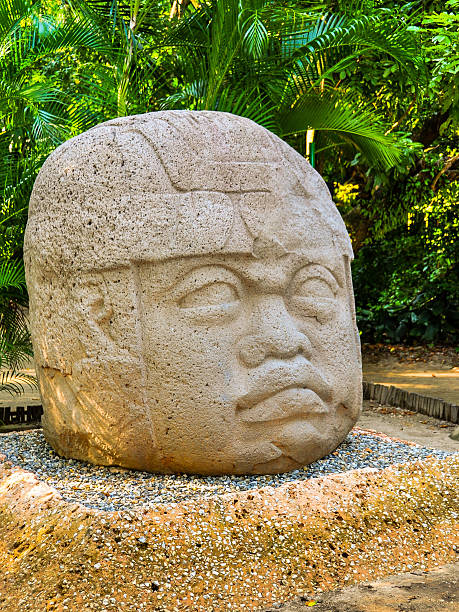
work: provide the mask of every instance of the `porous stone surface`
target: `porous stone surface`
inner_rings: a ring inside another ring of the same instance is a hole
[[[273,134],[245,118],[217,112],[168,111],[118,119],[102,124],[60,146],[45,162],[32,192],[24,248],[36,369],[45,413],[43,423],[46,438],[59,454],[96,463],[162,472],[258,474],[285,472],[308,464],[332,451],[344,439],[358,417],[361,401],[361,364],[350,271],[352,252],[346,229],[323,180],[300,155]]]

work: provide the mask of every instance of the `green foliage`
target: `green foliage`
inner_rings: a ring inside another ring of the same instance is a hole
[[[436,194],[430,189],[430,198],[426,197],[412,209],[409,225],[401,226],[384,237],[361,249],[354,264],[354,281],[356,296],[358,322],[364,341],[372,342],[377,341],[419,343],[459,343],[459,225],[459,218],[457,214],[457,203],[459,196],[459,183],[446,183]]]
[[[180,72],[180,90],[163,101],[163,108],[186,108],[227,111],[247,116],[285,137],[303,135],[309,130],[316,130],[327,147],[347,148],[352,147],[377,168],[386,170],[404,158],[395,136],[386,134],[383,120],[372,104],[372,97],[363,98],[346,73],[355,73],[356,63],[364,57],[373,62],[389,58],[398,65],[399,71],[418,78],[424,78],[423,59],[417,44],[417,37],[409,28],[409,21],[397,21],[387,9],[374,9],[371,15],[358,14],[352,15],[346,11],[329,12],[309,2],[307,8],[287,6],[267,0],[253,2],[233,0],[229,2],[203,2],[200,8],[172,26],[165,42],[177,52],[177,66]],[[239,103],[245,98],[245,107]]]
[[[34,179],[47,154],[59,143],[89,127],[102,118],[101,114],[94,111],[93,101],[77,87],[68,87],[62,81],[62,70],[59,61],[68,62],[74,49],[103,53],[108,45],[84,17],[68,20],[64,14],[51,15],[47,10],[48,3],[23,0],[0,0],[0,190],[0,390],[14,394],[22,391],[25,385],[34,385],[34,378],[19,372],[33,354],[26,318],[27,297],[22,259],[22,242],[28,202]]]
[[[459,98],[458,85],[459,63],[459,11],[459,0],[448,0],[440,12],[435,11],[430,14],[424,15],[422,22],[423,32],[429,35],[429,41],[426,47],[426,51],[432,64],[431,77],[428,90],[429,101],[440,106],[442,111],[451,110],[450,121],[459,121]],[[440,90],[441,96],[437,96]]]
[[[302,154],[306,154],[306,133],[313,134],[318,169],[328,183],[351,234],[356,255],[354,274],[359,322],[365,339],[414,342],[457,342],[459,269],[457,216],[458,148],[459,0],[397,2],[393,0],[280,0],[209,0],[174,3],[164,0],[0,0],[0,275],[0,367],[10,368],[3,383],[11,385],[17,369],[31,350],[24,317],[27,296],[20,271],[27,206],[34,180],[46,156],[60,143],[106,119],[167,108],[205,109],[227,111],[251,118],[287,140]]]
[[[21,372],[20,369],[25,367],[33,353],[30,338],[25,311],[25,307],[27,303],[23,262],[20,260],[15,262],[11,261],[5,261],[0,264],[0,391],[15,394],[23,392],[25,386],[36,386],[35,378]]]
[[[373,95],[378,108],[391,123],[391,131],[407,154],[388,172],[383,172],[357,154],[352,161],[345,160],[339,171],[333,161],[325,160],[322,171],[334,190],[335,199],[351,233],[356,254],[353,270],[359,324],[363,338],[368,341],[407,342],[439,342],[458,343],[459,301],[458,295],[459,235],[457,224],[458,168],[459,156],[457,151],[458,121],[457,72],[459,61],[457,0],[445,3],[440,2],[399,4],[394,2],[380,2],[393,11],[397,19],[410,19],[409,29],[419,37],[428,72],[427,80],[400,70],[398,62],[387,56],[383,61],[370,63],[363,57],[359,72],[346,75],[363,98]]]
[[[351,144],[359,151],[363,152],[367,160],[371,160],[377,167],[390,168],[399,162],[402,156],[401,150],[396,146],[393,138],[384,135],[383,121],[369,104],[355,98],[353,92],[346,92],[342,90],[338,94],[316,95],[302,95],[294,105],[282,118],[282,130],[284,136],[299,132],[299,126],[303,125],[322,133],[325,143],[328,136],[332,144]]]
[[[104,61],[97,66],[98,91],[93,91],[91,95],[96,95],[106,112],[112,117],[141,113],[157,109],[157,100],[171,90],[166,84],[165,75],[171,79],[170,56],[167,52],[159,53],[157,49],[159,42],[164,36],[168,3],[152,0],[70,0],[76,16],[81,15],[96,28],[107,43],[107,51],[104,55]],[[92,73],[95,69],[94,59],[90,67]]]
[[[93,114],[91,101],[76,88],[68,88],[61,82],[57,62],[61,59],[65,60],[71,50],[76,48],[102,52],[107,49],[107,43],[84,17],[63,21],[47,12],[45,2],[31,2],[27,0],[0,0],[0,121],[2,146],[8,145],[10,151],[17,150],[23,154],[35,143],[45,143],[49,149],[71,136],[91,126],[97,118]]]

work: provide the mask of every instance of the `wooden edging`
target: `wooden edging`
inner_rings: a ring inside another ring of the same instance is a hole
[[[397,387],[363,381],[363,398],[369,400],[375,400],[381,404],[385,404],[411,410],[436,418],[454,423],[459,423],[459,406],[440,399],[434,398],[403,390]]]
[[[22,426],[39,423],[43,412],[42,404],[37,403],[27,402],[26,404],[8,405],[0,405],[0,427],[4,432],[5,428],[15,426]]]

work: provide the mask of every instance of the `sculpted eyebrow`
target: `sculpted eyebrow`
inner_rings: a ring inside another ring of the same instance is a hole
[[[323,259],[318,252],[315,252],[309,256],[305,254],[304,255],[298,254],[295,263],[295,272],[301,268],[307,266],[320,266],[326,269],[333,275],[340,286],[344,286],[345,280],[344,263],[345,257],[338,255],[332,258]],[[278,259],[285,259],[293,254],[290,253],[286,253]]]
[[[216,266],[227,269],[238,276],[244,281],[250,283],[259,282],[269,276],[270,264],[263,262],[249,254],[215,254],[211,255],[207,255],[176,258],[154,264],[153,267],[158,269],[152,275],[151,279],[155,283],[157,292],[169,291],[189,274],[203,266]],[[318,257],[311,258],[304,256],[297,257],[290,265],[285,260],[287,256],[292,254],[287,254],[276,260],[285,266],[283,270],[285,287],[289,283],[295,274],[302,268],[308,266],[318,266],[324,268],[333,276],[340,287],[345,285],[343,260],[339,259],[325,261]],[[259,268],[251,269],[255,264],[259,264]],[[176,270],[179,264],[181,269]]]
[[[318,266],[323,268],[327,271],[333,276],[339,287],[343,287],[345,283],[344,262],[343,260],[339,259],[331,261],[325,261],[320,259],[318,260],[310,261],[305,261],[302,265],[298,266],[297,271],[302,267],[309,266]]]
[[[330,273],[333,277],[339,286],[340,287],[344,287],[344,272],[339,265],[336,264],[332,266],[328,265],[323,265],[325,264],[317,262],[310,265],[314,265],[322,267]]]
[[[176,258],[168,260],[156,264],[152,264],[154,269],[150,279],[155,286],[155,291],[162,293],[173,289],[179,284],[189,275],[201,268],[213,266],[226,269],[240,277],[245,277],[236,265],[233,266],[226,261],[224,263],[217,259],[217,254],[213,257],[208,255],[196,256],[186,258]],[[176,269],[179,265],[180,269]]]

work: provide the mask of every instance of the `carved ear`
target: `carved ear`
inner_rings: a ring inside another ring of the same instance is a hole
[[[80,301],[81,307],[86,316],[95,323],[101,326],[108,322],[113,314],[113,310],[112,306],[108,301],[106,289],[103,283],[96,283],[93,281],[92,281],[80,287]]]
[[[113,315],[113,308],[109,300],[104,280],[101,274],[91,274],[91,276],[80,280],[73,285],[73,297],[80,314],[81,323],[87,326],[86,330],[80,330],[83,337],[88,336],[89,343],[92,347],[86,347],[90,353],[98,352],[101,349],[113,346],[114,342],[110,329],[110,322]]]

